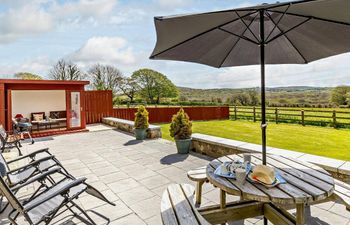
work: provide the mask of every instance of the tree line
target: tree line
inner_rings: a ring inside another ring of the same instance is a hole
[[[49,78],[53,80],[90,80],[90,89],[97,90],[112,90],[115,96],[118,95],[125,95],[128,100],[128,102],[133,103],[136,98],[151,104],[159,104],[163,98],[176,98],[178,95],[178,91],[175,85],[163,74],[154,70],[145,68],[134,71],[130,77],[124,76],[120,70],[114,66],[108,65],[96,64],[92,66],[85,72],[80,69],[77,65],[71,62],[61,59],[55,64],[49,72]],[[40,75],[24,72],[20,73],[16,73],[15,77],[19,79],[31,79],[38,80],[43,79]]]

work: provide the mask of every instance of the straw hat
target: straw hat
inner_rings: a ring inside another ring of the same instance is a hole
[[[253,170],[252,174],[250,175],[253,179],[257,180],[266,184],[273,184],[276,178],[275,177],[275,173],[273,168],[263,165],[258,165],[254,167]]]

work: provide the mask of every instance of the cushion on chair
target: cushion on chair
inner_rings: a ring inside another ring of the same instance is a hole
[[[41,114],[33,114],[33,120],[36,121],[42,121],[44,118],[44,114],[40,113]]]

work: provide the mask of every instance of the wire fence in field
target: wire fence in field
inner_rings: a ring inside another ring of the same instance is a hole
[[[287,108],[277,108],[267,107],[266,112],[266,117],[268,121],[272,121],[276,123],[294,123],[303,125],[330,126],[337,128],[350,128],[350,109],[309,109]],[[237,120],[242,119],[247,120],[251,120],[255,122],[261,120],[261,107],[247,106],[230,106],[230,118]]]

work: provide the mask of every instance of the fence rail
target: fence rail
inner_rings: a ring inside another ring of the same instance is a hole
[[[331,126],[335,128],[342,127],[350,127],[350,111],[330,110],[323,110],[301,109],[279,108],[274,108],[268,107],[266,112],[266,116],[268,121],[272,121],[276,123],[297,123],[303,125],[303,126],[308,125]],[[234,119],[234,120],[243,119],[253,120],[255,122],[261,120],[261,107],[235,106],[230,106],[230,117]]]

